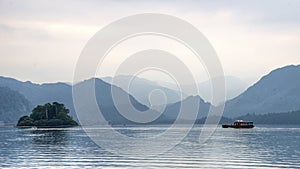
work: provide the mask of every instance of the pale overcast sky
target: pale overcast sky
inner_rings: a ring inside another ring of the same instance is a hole
[[[238,0],[224,1],[160,1],[122,1],[116,0],[108,1],[46,0],[24,1],[0,0],[0,76],[12,77],[24,81],[28,80],[38,83],[63,81],[68,82],[72,81],[74,68],[81,51],[85,44],[96,32],[109,23],[126,16],[142,13],[160,13],[172,15],[185,20],[197,27],[209,40],[217,52],[226,75],[236,76],[245,81],[253,83],[273,69],[291,64],[300,64],[300,1],[279,0],[254,0],[242,1]]]

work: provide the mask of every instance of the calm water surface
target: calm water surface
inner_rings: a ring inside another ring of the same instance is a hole
[[[171,150],[161,155],[154,157],[138,159],[122,157],[108,152],[102,149],[89,139],[80,127],[75,128],[41,129],[30,129],[0,128],[0,168],[107,168],[186,168],[300,168],[300,126],[259,126],[252,129],[226,129],[218,128],[212,137],[203,145],[199,145],[197,141],[201,127],[195,127],[181,143]],[[150,126],[144,127],[140,126],[136,127],[122,127],[118,129],[122,132],[129,133],[134,136],[145,135],[152,135],[160,133],[167,128],[163,126]],[[112,139],[112,144],[117,141]],[[173,136],[176,137],[176,131]],[[181,132],[179,128],[177,132]]]

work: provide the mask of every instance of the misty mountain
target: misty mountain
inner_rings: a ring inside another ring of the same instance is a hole
[[[226,96],[226,100],[228,100],[232,99],[236,97],[240,94],[247,89],[247,84],[240,79],[236,77],[232,76],[225,76],[225,82]],[[210,81],[206,81],[199,84],[198,85],[200,94],[199,92],[199,95],[206,101],[210,101],[212,97],[212,87],[210,83]]]
[[[225,76],[226,94],[226,100],[228,100],[232,99],[236,97],[247,89],[247,85],[245,82],[238,78],[233,76]],[[198,95],[202,98],[207,102],[210,102],[212,97],[212,89],[211,82],[208,80],[198,84],[199,93],[198,93],[189,92],[194,90],[189,90],[185,91],[185,94],[190,95]],[[159,85],[164,86],[173,90],[176,91],[178,90],[176,86],[174,84],[160,81],[161,82],[158,82]],[[189,89],[193,87],[193,85],[185,84],[184,83],[185,88]]]
[[[0,77],[0,86],[6,87],[19,92],[28,100],[28,109],[27,114],[37,105],[42,105],[48,102],[59,102],[65,104],[68,109],[70,109],[70,114],[73,118],[77,120],[75,109],[73,104],[72,91],[72,86],[64,83],[35,84],[30,82],[22,82],[12,78]],[[125,97],[129,97],[132,105],[138,110],[143,111],[148,110],[148,107],[140,103],[132,96],[120,88],[109,84],[99,79],[91,79],[79,83],[75,85],[83,85],[93,80],[95,83],[95,92],[98,105],[100,105],[101,110],[104,115],[106,119],[112,123],[132,123],[124,118],[118,111],[115,106],[111,96],[111,87],[115,89],[116,93],[120,96]],[[12,116],[16,116],[17,120],[19,117],[19,113],[16,112],[16,114],[11,114]],[[164,115],[157,120],[164,120]]]
[[[227,102],[225,107],[224,116],[234,117],[244,115],[248,113],[264,114],[269,113],[275,113],[292,111],[296,110],[300,110],[300,65],[290,65],[272,71],[267,75],[263,77],[256,83],[252,86],[247,89],[247,90],[237,97]]]
[[[76,119],[76,115],[74,110],[72,96],[72,88],[71,86],[64,83],[58,83],[36,84],[28,81],[26,82],[22,82],[12,78],[2,77],[0,77],[0,86],[5,87],[7,87],[20,93],[25,96],[25,97],[30,103],[30,110],[31,110],[37,105],[42,105],[49,102],[57,102],[64,103],[69,110],[70,108],[70,115],[75,119]]]
[[[0,121],[1,123],[10,124],[14,124],[18,121],[19,117],[29,113],[30,111],[30,106],[29,102],[23,95],[16,91],[14,91],[6,87],[0,87]]]
[[[173,103],[177,102],[187,97],[187,95],[183,93],[182,96],[184,98],[181,98],[181,93],[178,91],[170,89],[166,87],[164,87],[153,81],[142,78],[136,77],[135,76],[132,80],[132,76],[126,76],[122,75],[120,76],[114,77],[113,85],[115,85],[121,88],[133,96],[140,102],[143,104],[147,105],[149,107],[153,106],[154,108],[162,104],[161,102],[156,103],[154,102],[150,102],[149,97],[150,96],[152,91],[160,91],[164,93],[166,97],[166,104]],[[111,84],[112,82],[112,78],[110,77],[105,77],[101,79]],[[127,85],[127,84],[130,84],[129,89]]]
[[[135,122],[133,122],[125,118],[118,110],[116,106],[116,104],[124,106],[122,110],[122,111],[126,111],[127,108],[132,105],[134,109],[138,110],[140,114],[150,109],[148,107],[140,103],[132,96],[122,89],[118,87],[105,82],[99,79],[90,79],[83,82],[76,84],[76,86],[75,87],[83,89],[87,87],[91,87],[89,85],[92,83],[96,84],[95,85],[95,93],[96,99],[102,114],[106,120],[110,122],[112,124],[135,124]],[[80,115],[80,117],[92,119],[94,118],[93,115],[97,116],[97,114],[92,114],[97,111],[92,109],[92,113],[90,111],[88,116],[83,115]],[[89,102],[90,97],[86,95],[85,94],[85,90],[81,90],[82,94],[78,95],[84,98],[80,98],[88,101]],[[165,116],[161,116],[155,121],[153,123],[161,122],[165,120]],[[113,97],[112,91],[116,92],[114,93],[114,99]],[[97,121],[95,120],[96,124],[97,123],[102,121]],[[94,124],[92,123],[86,122],[88,123],[86,124]],[[153,111],[154,113],[158,113],[159,112]],[[84,109],[84,108],[80,110],[86,111]],[[120,99],[118,100],[115,99]],[[84,106],[86,105],[81,105]]]
[[[245,115],[249,113],[261,114],[285,112],[300,110],[300,65],[296,66],[292,65],[274,70],[267,75],[263,77],[256,83],[234,99],[227,101],[223,115],[227,117],[236,117]],[[9,116],[4,117],[5,111],[1,111],[3,117],[0,121],[14,121],[13,116],[17,118],[32,109],[34,106],[56,101],[63,103],[70,109],[70,113],[76,120],[76,115],[74,109],[72,94],[72,87],[64,83],[36,84],[29,82],[23,82],[10,78],[0,77],[0,87],[2,87],[1,96],[4,100],[0,110],[5,109]],[[144,111],[149,110],[148,106],[139,102],[138,99],[128,93],[120,87],[109,84],[99,79],[89,79],[75,85],[82,85],[89,83],[93,80],[95,83],[96,98],[102,112],[107,120],[113,123],[122,124],[131,122],[124,118],[116,108],[112,98],[111,87],[122,98],[130,98],[130,102],[137,110]],[[158,106],[158,109],[165,107],[163,114],[155,123],[174,121],[178,115],[181,105],[192,105],[196,104],[201,106],[197,116],[198,120],[206,116],[211,105],[210,103],[204,100],[199,96],[189,96],[183,100],[168,104]],[[137,85],[132,88],[133,91],[139,89],[136,95],[141,96],[144,92],[145,100],[148,96],[149,92],[154,89],[158,89],[169,92],[169,97],[174,98],[177,93],[170,89],[159,86],[157,83],[142,79],[137,78],[132,85]],[[9,96],[9,101],[5,100],[5,95]],[[189,108],[186,115],[189,119]],[[18,98],[21,100],[10,101]],[[12,102],[16,103],[14,107]],[[11,105],[6,108],[5,105]],[[125,77],[125,81],[129,77]],[[12,109],[8,109],[10,106]]]

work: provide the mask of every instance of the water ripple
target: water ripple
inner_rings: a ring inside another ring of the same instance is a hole
[[[263,126],[248,130],[239,130],[218,128],[212,137],[203,145],[198,145],[198,139],[200,127],[195,127],[182,142],[171,150],[157,157],[141,158],[130,158],[122,157],[108,152],[100,148],[87,137],[80,127],[67,129],[63,128],[51,129],[41,129],[35,130],[29,129],[23,130],[12,128],[1,128],[0,149],[0,168],[206,168],[296,168],[300,167],[300,127],[294,127],[293,128],[278,126]],[[150,136],[161,132],[167,129],[163,126],[143,127],[135,126],[137,127],[122,127],[116,128],[121,132],[126,132],[133,136]],[[177,132],[181,132],[180,127],[173,132],[175,138]],[[118,140],[112,140],[113,145]],[[168,142],[166,141],[162,146]]]

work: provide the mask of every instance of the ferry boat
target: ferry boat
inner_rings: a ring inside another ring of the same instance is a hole
[[[254,127],[253,122],[249,121],[237,120],[232,124],[222,124],[222,128],[252,128]]]

